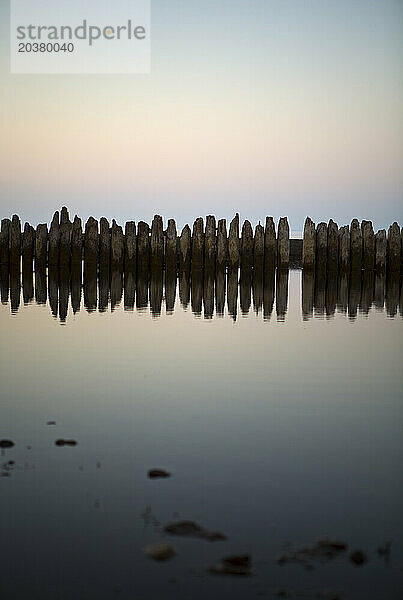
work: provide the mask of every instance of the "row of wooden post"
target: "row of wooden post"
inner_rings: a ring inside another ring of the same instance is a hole
[[[381,229],[375,235],[371,221],[363,220],[360,225],[358,219],[353,219],[350,226],[346,225],[340,228],[331,218],[328,224],[321,222],[315,228],[315,223],[307,216],[304,228],[302,258],[302,266],[304,270],[312,270],[320,268],[327,269],[328,271],[371,270],[381,273],[386,271],[399,272],[403,263],[402,259],[403,247],[403,231],[395,221],[390,227],[387,234],[385,229]]]
[[[305,270],[313,270],[319,267],[332,271],[371,269],[381,272],[386,270],[399,271],[402,265],[403,231],[395,221],[389,228],[388,233],[383,229],[374,234],[372,222],[353,219],[350,226],[339,227],[331,218],[328,224],[320,223],[316,226],[309,217],[305,221],[303,241],[290,240],[288,219],[284,217],[279,220],[277,231],[272,217],[266,217],[265,229],[259,222],[254,231],[248,219],[243,224],[241,233],[238,213],[231,221],[228,234],[225,218],[218,221],[211,215],[207,216],[205,225],[202,218],[195,219],[192,232],[186,224],[179,237],[174,219],[169,219],[164,231],[162,216],[155,215],[150,229],[148,223],[130,221],[126,223],[125,230],[113,220],[111,226],[103,216],[99,222],[90,216],[83,231],[81,220],[77,215],[71,223],[67,208],[63,207],[60,214],[56,210],[48,231],[48,224],[39,224],[35,229],[27,222],[22,232],[20,218],[16,214],[11,219],[3,219],[1,223],[0,242],[0,264],[34,261],[36,268],[55,265],[66,267],[83,262],[88,267],[146,273],[151,268],[162,268],[182,272],[203,268],[209,270],[241,267],[247,269],[288,268],[290,263],[290,251]]]

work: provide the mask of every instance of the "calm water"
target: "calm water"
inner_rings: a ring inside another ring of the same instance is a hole
[[[371,275],[337,279],[303,276],[299,270],[258,280],[233,274],[227,278],[186,281],[155,279],[150,283],[121,280],[119,274],[100,281],[57,273],[45,278],[2,274],[0,317],[0,439],[12,439],[16,446],[2,452],[0,486],[0,598],[53,600],[197,598],[238,599],[274,596],[282,588],[294,597],[360,599],[399,599],[403,597],[403,440],[402,436],[403,330],[401,280],[376,278]],[[309,546],[325,536],[348,543],[348,551],[322,565],[315,560],[311,571],[298,564],[277,565],[276,558],[287,551],[287,543]],[[163,532],[166,525],[185,518],[228,535],[226,542],[170,536]],[[227,555],[248,553],[252,556],[253,577],[216,576],[206,570]],[[164,564],[145,557],[145,545],[163,539],[172,542],[178,555]],[[351,550],[362,549],[370,560],[360,568],[347,559]],[[155,466],[171,471],[171,479],[149,480],[146,472]],[[74,447],[56,447],[57,438],[73,438],[79,443]],[[379,555],[376,549],[392,539],[390,558]]]

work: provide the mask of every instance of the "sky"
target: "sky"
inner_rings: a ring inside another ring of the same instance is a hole
[[[269,216],[288,216],[292,231],[301,231],[307,214],[317,222],[332,218],[342,225],[355,217],[373,220],[375,228],[387,227],[393,220],[403,223],[403,68],[403,2],[393,0],[152,0],[150,75],[10,75],[9,54],[9,0],[0,0],[0,218],[17,213],[23,222],[49,222],[54,211],[65,204],[73,215],[116,218],[119,223],[129,219],[150,221],[154,213],[175,218],[179,227],[199,216],[210,214],[231,219],[236,211],[255,224]]]

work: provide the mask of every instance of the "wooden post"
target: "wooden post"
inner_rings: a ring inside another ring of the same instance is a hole
[[[350,230],[350,244],[351,270],[362,270],[362,232],[359,223],[357,219],[353,219],[351,223]]]
[[[214,216],[208,215],[206,218],[205,241],[205,245],[204,264],[206,270],[214,271],[215,267],[217,251],[216,226],[216,220]]]
[[[51,224],[49,229],[48,244],[48,266],[59,265],[59,254],[60,236],[59,213],[60,212],[56,211],[53,216]]]
[[[241,270],[248,270],[252,268],[253,264],[253,232],[251,224],[247,219],[242,226],[241,243]],[[242,280],[242,273],[241,278]]]
[[[164,259],[164,244],[163,223],[161,215],[155,215],[152,222],[151,231],[151,267],[156,270],[161,271],[163,267]]]
[[[125,225],[125,252],[124,267],[125,273],[132,273],[134,276],[134,282],[136,274],[137,252],[136,225],[134,221],[128,221]],[[134,294],[133,297],[133,304],[130,299],[131,306],[135,305],[134,304]]]
[[[121,273],[123,272],[124,256],[124,239],[122,227],[116,223],[116,222],[113,218],[112,222],[111,233],[111,271],[116,270]]]
[[[350,268],[350,237],[349,226],[347,225],[339,228],[339,266],[341,272],[347,272]]]
[[[178,260],[177,253],[177,233],[176,224],[174,219],[169,219],[166,232],[166,256],[165,263],[167,271],[176,273],[177,269],[177,264]],[[176,285],[176,278],[175,283]]]
[[[88,266],[91,265],[96,267],[98,263],[99,244],[98,235],[98,223],[96,219],[90,216],[85,226],[84,245],[84,261]],[[88,283],[87,289],[90,299],[90,307],[93,304],[92,299],[93,299],[92,286]]]
[[[110,269],[111,251],[111,231],[110,226],[108,221],[105,217],[101,217],[100,222],[99,247],[99,266],[101,271],[108,273]]]
[[[11,223],[10,219],[6,218],[1,220],[0,244],[0,264],[7,264],[8,266],[9,260],[10,233],[11,227]]]
[[[259,274],[263,274],[264,257],[265,243],[265,237],[264,230],[260,222],[255,229],[254,241],[253,252],[253,262],[254,272],[258,272]]]
[[[237,212],[230,224],[228,240],[228,261],[230,269],[235,269],[239,267],[240,261],[240,251],[239,228],[239,215]]]
[[[60,251],[59,262],[61,267],[66,268],[70,266],[71,260],[71,246],[72,224],[70,221],[68,211],[66,207],[63,207],[61,212],[60,223]]]
[[[364,270],[373,270],[375,265],[375,237],[371,221],[363,220],[361,224],[362,235],[363,239],[363,266]]]
[[[11,223],[10,234],[10,265],[13,264],[13,265],[20,264],[21,250],[22,241],[21,226],[20,220],[17,215],[13,215]]]
[[[288,269],[289,265],[290,244],[289,239],[289,226],[288,222],[287,217],[282,217],[279,222],[278,229],[278,242],[277,246],[278,252],[278,266],[281,270],[282,268]],[[288,283],[288,277],[287,280]]]
[[[83,243],[82,226],[81,219],[77,216],[75,216],[72,227],[71,242],[71,247],[72,265],[80,265],[80,282],[81,280],[81,271],[82,253]],[[80,302],[81,300],[81,294],[80,296]]]
[[[204,228],[203,219],[200,217],[195,220],[193,225],[192,242],[192,270],[197,269],[202,269],[204,265]]]
[[[137,247],[137,269],[143,278],[148,274],[149,270],[150,248],[149,229],[149,225],[141,220],[138,224]],[[139,297],[137,294],[137,300]],[[147,283],[148,286],[148,280]]]
[[[401,243],[401,238],[400,229],[398,223],[394,222],[388,229],[387,247],[388,257],[388,270],[395,272],[400,272],[400,265]]]
[[[218,221],[217,242],[217,270],[224,270],[227,264],[228,258],[228,245],[227,234],[226,219],[221,219]]]
[[[339,253],[339,232],[337,223],[330,219],[328,224],[327,231],[327,270],[334,273],[338,271]],[[337,295],[337,284],[336,286],[336,297]]]
[[[29,268],[30,264],[32,269],[33,258],[34,256],[35,234],[35,231],[30,224],[26,222],[24,228],[22,239],[22,258],[23,268]]]
[[[265,270],[275,270],[277,263],[277,246],[275,226],[274,222],[272,217],[266,217],[264,240],[264,266]]]
[[[189,225],[186,224],[181,233],[179,244],[179,267],[180,273],[185,273],[187,277],[190,271],[191,259],[191,231]]]
[[[327,223],[322,222],[317,225],[316,232],[316,268],[319,270],[326,270],[327,260]]]
[[[35,240],[35,270],[38,268],[45,268],[46,266],[47,258],[48,230],[46,222],[45,224],[38,224],[36,231]]]
[[[316,238],[315,223],[309,218],[311,217],[306,217],[304,228],[303,239],[302,262],[302,266],[304,270],[312,270],[315,268],[316,254]]]

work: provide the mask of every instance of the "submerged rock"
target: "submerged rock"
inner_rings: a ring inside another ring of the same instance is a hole
[[[47,420],[47,425],[56,425],[56,421],[52,420],[48,421]]]
[[[161,543],[156,543],[148,545],[145,549],[145,553],[151,558],[158,561],[165,561],[173,557],[176,553],[174,547],[170,543],[164,542],[159,542]]]
[[[353,564],[360,566],[366,563],[368,560],[367,556],[360,550],[356,550],[350,554],[350,559]]]
[[[64,446],[66,445],[71,446],[75,446],[77,445],[77,441],[68,439],[59,439],[55,441],[55,445],[58,446]]]
[[[248,576],[252,575],[251,566],[251,557],[248,555],[240,555],[236,556],[232,556],[223,558],[219,564],[211,566],[209,569],[209,571],[215,574],[233,575]]]
[[[196,537],[206,539],[210,541],[223,540],[227,539],[225,535],[219,532],[215,532],[207,530],[202,527],[196,523],[191,521],[178,521],[180,522],[173,523],[166,526],[164,530],[168,533],[172,535],[192,537]]]
[[[7,449],[12,447],[15,445],[13,441],[5,439],[4,440],[0,440],[0,448],[3,449]]]
[[[162,469],[152,469],[148,471],[148,476],[150,479],[161,478],[167,478],[171,476],[171,473],[168,472]]]
[[[291,562],[300,564],[308,569],[314,569],[314,562],[324,563],[329,561],[343,552],[348,548],[346,543],[335,540],[322,539],[318,541],[312,546],[310,546],[293,549],[277,558],[277,563],[281,565]]]

